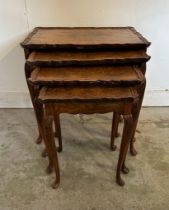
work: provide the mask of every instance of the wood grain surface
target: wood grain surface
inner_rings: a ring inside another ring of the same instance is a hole
[[[64,85],[62,86],[69,85],[79,86],[81,85],[85,86],[94,85],[115,86],[133,85],[137,85],[141,83],[144,79],[144,77],[140,70],[137,67],[133,66],[120,66],[113,67],[109,66],[105,66],[103,67],[100,66],[96,67],[56,67],[54,68],[44,67],[34,69],[29,79],[29,83],[30,82],[37,85]]]
[[[47,66],[68,65],[90,65],[113,64],[126,64],[139,63],[146,62],[151,58],[142,50],[137,50],[133,51],[87,51],[83,52],[79,51],[52,51],[48,52],[44,51],[33,51],[29,56],[27,60],[28,63],[34,65],[43,66]]]
[[[84,88],[77,87],[79,88],[73,87],[57,87],[53,88],[47,87],[43,87],[40,92],[38,99],[44,103],[71,102],[95,102],[124,101],[133,101],[138,95],[136,90],[130,87],[117,88],[117,87],[112,88],[100,87],[88,87]]]
[[[40,28],[35,28],[21,44],[23,47],[35,49],[54,48],[73,48],[77,49],[92,48],[110,48],[146,48],[151,44],[147,40],[132,27],[119,27],[89,28],[85,27],[73,28],[52,28],[38,27]]]

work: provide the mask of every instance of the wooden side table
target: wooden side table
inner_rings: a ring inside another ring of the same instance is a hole
[[[116,88],[108,87],[110,88],[102,87],[83,87],[79,88],[73,87],[64,87],[66,88],[61,87],[53,88],[43,87],[40,92],[38,99],[44,106],[44,112],[40,115],[44,117],[42,122],[43,132],[43,138],[44,138],[49,156],[49,164],[48,169],[54,167],[56,177],[54,182],[51,187],[55,188],[59,186],[60,180],[59,166],[58,161],[54,138],[52,129],[52,125],[53,113],[67,113],[76,114],[80,113],[87,114],[99,113],[114,112],[124,116],[124,126],[117,169],[116,176],[116,181],[121,187],[125,184],[121,177],[121,171],[128,174],[129,170],[125,165],[125,160],[128,147],[131,137],[132,132],[133,114],[137,109],[137,105],[139,100],[137,91],[129,87],[120,88]]]
[[[111,145],[111,149],[115,151],[114,138],[117,133],[120,114],[124,116],[128,115],[132,116],[132,122],[129,127],[130,133],[124,130],[123,134],[122,143],[125,138],[130,139],[130,151],[134,156],[136,153],[134,146],[134,137],[145,88],[146,82],[144,75],[146,71],[146,63],[150,58],[146,53],[147,47],[151,44],[147,40],[132,27],[103,27],[99,28],[89,27],[84,28],[78,27],[74,28],[38,27],[33,30],[24,41],[21,45],[24,47],[26,61],[25,68],[25,74],[32,101],[34,108],[39,130],[39,135],[38,142],[41,142],[43,136],[48,152],[50,164],[47,171],[51,173],[51,165],[55,160],[55,169],[56,175],[58,170],[56,166],[56,156],[53,151],[54,146],[51,140],[53,131],[50,129],[51,123],[45,125],[44,118],[50,123],[53,117],[55,121],[55,129],[58,137],[59,143],[58,151],[62,151],[62,143],[60,127],[59,114],[64,112],[65,102],[69,109],[65,108],[65,112],[73,112],[74,109],[76,113],[88,113],[96,107],[95,111],[103,113],[110,111],[114,112],[112,124]],[[109,105],[102,103],[105,99],[104,94],[110,93],[111,88],[114,91],[108,101],[113,101],[111,110]],[[73,97],[68,99],[69,103],[66,103],[67,97],[67,93],[71,94],[68,88],[76,95],[79,90],[79,100],[76,104]],[[88,99],[84,92],[85,88],[94,89],[90,96],[90,102],[94,103],[94,106],[89,105],[87,101]],[[100,97],[95,101],[97,94],[97,90],[102,91]],[[63,98],[61,102],[57,91],[61,91]],[[131,90],[123,93],[122,90],[128,89]],[[128,103],[128,96],[133,100]],[[85,111],[81,102],[85,103]],[[113,99],[118,98],[118,103]],[[72,91],[74,87],[77,91]],[[121,178],[117,178],[119,183]],[[64,87],[68,87],[65,91]],[[56,176],[56,184],[58,180]]]

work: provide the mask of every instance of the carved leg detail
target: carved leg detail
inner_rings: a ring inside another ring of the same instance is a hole
[[[116,180],[117,184],[120,184],[118,185],[122,186],[126,183],[122,180],[121,175],[121,171],[126,171],[127,173],[127,168],[126,168],[124,163],[125,161],[126,156],[128,148],[132,133],[132,124],[133,120],[132,119],[132,115],[124,115],[124,125],[122,138],[121,142],[119,158],[117,168],[116,176]]]
[[[120,116],[118,113],[114,112],[113,115],[112,125],[111,136],[111,140],[110,149],[113,151],[117,150],[116,149],[116,145],[114,144],[115,140],[115,137],[119,136],[118,135],[118,127]]]
[[[25,75],[27,84],[31,98],[31,99],[33,106],[35,115],[37,122],[38,127],[39,135],[36,141],[37,144],[40,144],[42,141],[42,133],[41,128],[39,124],[39,119],[40,117],[38,111],[38,107],[35,101],[36,96],[38,93],[38,88],[33,86],[29,84],[27,79],[30,77],[32,71],[32,67],[30,66],[26,63],[25,66]]]
[[[146,84],[146,80],[144,80],[141,85],[139,85],[137,89],[139,96],[139,100],[136,100],[135,105],[133,112],[133,129],[131,138],[130,147],[130,154],[133,156],[137,155],[137,152],[134,146],[135,141],[136,141],[135,137],[135,133],[137,126],[140,112],[141,108],[144,95]]]
[[[44,122],[45,120],[43,118],[44,114],[43,105],[36,101],[33,103],[36,103],[36,107],[38,107],[37,112],[37,113],[39,117],[38,116],[39,127],[41,131],[43,140],[44,140],[45,148],[43,152],[42,151],[42,155],[44,158],[47,154],[49,160],[49,164],[46,170],[46,171],[48,174],[52,172],[52,165],[53,165],[51,153],[51,148],[49,143],[46,137],[46,133],[44,127]]]
[[[55,114],[54,118],[55,126],[55,137],[59,138],[58,139],[58,145],[60,146],[57,147],[57,151],[60,152],[62,152],[63,149],[62,142],[61,130],[60,121],[59,114]]]
[[[54,118],[50,117],[45,117],[43,123],[44,121],[44,138],[46,142],[46,144],[48,148],[48,155],[50,158],[50,159],[52,162],[53,167],[55,171],[55,177],[56,175],[55,181],[52,185],[52,188],[55,188],[59,186],[60,180],[60,176],[58,160],[57,154],[56,147],[54,139],[54,135],[52,127],[52,119]]]

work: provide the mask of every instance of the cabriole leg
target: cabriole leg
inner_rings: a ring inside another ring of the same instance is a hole
[[[134,143],[136,142],[135,135],[136,130],[138,122],[140,112],[141,108],[144,95],[146,84],[146,79],[139,87],[138,85],[139,101],[137,103],[133,113],[133,129],[130,145],[130,154],[133,156],[137,155],[137,152],[135,148]]]
[[[115,143],[115,137],[119,136],[118,135],[118,128],[120,117],[120,115],[118,113],[114,112],[113,115],[112,125],[111,136],[111,140],[110,149],[113,151],[115,151],[117,147],[116,146],[114,143]]]
[[[126,169],[126,167],[125,164],[124,164],[130,141],[132,133],[132,124],[133,122],[132,115],[124,115],[124,125],[122,137],[120,149],[119,160],[118,160],[116,176],[116,182],[121,186],[123,186],[125,183],[121,177],[121,171],[124,170],[124,165]]]
[[[61,128],[60,123],[60,117],[58,113],[55,113],[54,115],[55,129],[55,137],[59,138],[58,139],[58,145],[59,145],[57,149],[58,152],[62,152],[63,149],[62,142]]]
[[[46,143],[48,155],[51,158],[53,167],[55,171],[55,180],[53,184],[52,183],[52,188],[57,188],[59,186],[60,180],[60,176],[58,160],[56,148],[54,137],[54,135],[52,127],[53,117],[49,116],[45,116],[43,121],[44,127],[44,139]]]
[[[41,129],[39,124],[39,120],[38,109],[37,104],[35,102],[35,98],[34,87],[28,83],[28,80],[27,80],[30,76],[31,75],[32,67],[30,66],[26,63],[25,66],[25,75],[27,84],[31,98],[31,99],[33,106],[35,115],[37,122],[39,134],[37,139],[36,142],[38,144],[40,144],[42,141],[42,136]]]

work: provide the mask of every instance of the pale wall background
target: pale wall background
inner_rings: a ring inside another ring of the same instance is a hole
[[[133,26],[147,38],[152,44],[148,51],[152,58],[148,64],[147,73],[147,87],[144,105],[149,106],[165,106],[169,105],[169,20],[169,0],[85,0],[0,0],[0,107],[29,107],[31,106],[24,76],[24,56],[23,49],[18,45],[28,33],[30,31],[37,26]]]

